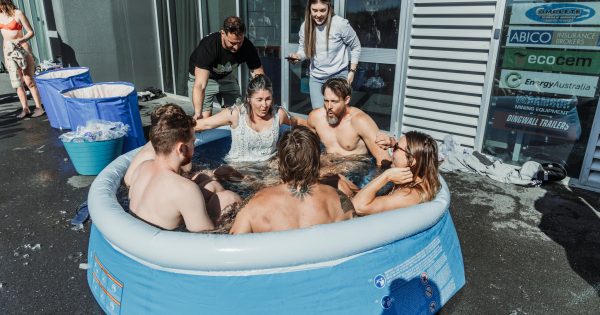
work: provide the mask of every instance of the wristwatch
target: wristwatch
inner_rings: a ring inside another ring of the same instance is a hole
[[[351,72],[356,73],[356,69],[350,69],[347,71]]]

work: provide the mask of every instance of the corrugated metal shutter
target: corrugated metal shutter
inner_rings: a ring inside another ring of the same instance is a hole
[[[596,144],[596,146],[590,170],[590,174],[588,178],[588,180],[589,184],[594,186],[600,188],[600,138],[599,138]]]
[[[596,188],[600,188],[600,135],[598,131],[599,128],[595,128],[596,132],[590,136],[590,145],[589,149],[592,156],[583,163],[589,163],[588,165],[584,165],[583,170],[584,174],[582,177],[583,181],[581,182],[586,186],[588,186]],[[595,118],[600,121],[600,117]],[[597,115],[600,115],[600,110],[599,112]],[[589,172],[586,174],[584,173]]]
[[[440,140],[447,134],[451,134],[464,145],[474,147],[484,90],[485,75],[488,68],[489,54],[493,44],[492,40],[497,1],[465,0],[414,0],[414,6],[411,16],[411,26],[405,89],[403,95],[402,132],[417,130],[425,132]]]

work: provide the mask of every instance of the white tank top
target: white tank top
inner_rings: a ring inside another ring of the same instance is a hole
[[[224,160],[228,162],[260,162],[268,160],[276,154],[276,148],[279,135],[279,116],[276,111],[275,106],[273,106],[273,122],[271,127],[260,132],[256,131],[249,126],[248,119],[249,119],[246,107],[242,105],[238,107],[240,113],[238,127],[231,129],[231,133],[232,141],[230,150]]]

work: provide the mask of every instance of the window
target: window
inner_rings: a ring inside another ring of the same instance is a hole
[[[586,13],[600,10],[600,2],[579,2],[571,4],[552,2],[523,2],[509,1],[507,5],[501,46],[499,52],[483,146],[483,152],[499,157],[507,162],[519,165],[529,160],[564,163],[570,176],[578,178],[598,102],[598,76],[600,72],[600,51],[597,44],[600,33],[600,16]],[[578,10],[559,10],[570,6],[575,6]]]

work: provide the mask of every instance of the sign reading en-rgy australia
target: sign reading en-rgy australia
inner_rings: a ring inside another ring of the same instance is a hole
[[[581,49],[584,50],[600,50],[600,28],[586,28],[554,27],[552,28],[542,27],[510,26],[506,42],[506,46],[517,47],[532,47],[555,48]]]
[[[600,74],[600,52],[573,51],[537,49],[511,48],[506,47],[504,53],[502,68],[507,68],[529,70],[536,70],[558,72],[569,72],[591,74]]]
[[[600,3],[594,2],[580,2],[576,3],[572,2],[556,2],[554,3],[514,3],[512,6],[512,12],[510,24],[566,24],[591,25],[600,24]]]
[[[535,72],[503,69],[501,72],[499,87],[526,91],[530,91],[542,93],[548,93],[570,95],[586,97],[595,97],[598,81],[598,77],[574,75],[540,72]]]

